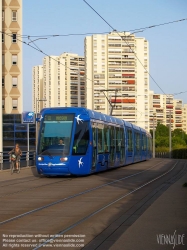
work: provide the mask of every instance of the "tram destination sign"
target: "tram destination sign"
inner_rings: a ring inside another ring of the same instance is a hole
[[[61,121],[73,121],[74,115],[72,114],[50,114],[50,115],[48,114],[44,116],[44,120],[47,121],[58,121],[56,122]]]
[[[26,111],[22,112],[22,124],[35,124],[35,113],[31,111]]]

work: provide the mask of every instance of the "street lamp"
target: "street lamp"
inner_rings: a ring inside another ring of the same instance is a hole
[[[38,125],[37,121],[38,122],[36,118],[36,134],[35,132],[36,136],[36,142],[35,149],[37,154],[37,150],[38,136],[38,128],[37,123]],[[37,111],[38,102],[43,101],[48,101],[45,99],[37,99],[36,97],[36,117],[37,119],[38,109]]]

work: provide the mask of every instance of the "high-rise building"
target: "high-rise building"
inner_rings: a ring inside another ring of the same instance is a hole
[[[171,123],[171,130],[178,129],[176,128],[183,129],[183,122],[182,124],[183,116],[182,111],[183,107],[182,100],[174,99],[174,96],[172,95],[158,94],[154,94],[154,92],[150,90],[150,129],[153,129],[153,121],[156,128],[156,123],[160,123],[166,126],[170,126]]]
[[[59,56],[50,56],[44,57],[43,62],[43,79],[40,78],[40,85],[38,79],[39,71],[36,65],[33,69],[33,108],[36,112],[36,101],[38,106],[37,111],[43,107],[58,107],[75,106],[84,107],[86,106],[86,102],[84,70],[84,57],[80,56],[76,54],[68,53],[64,53]],[[41,102],[37,102],[35,98],[47,100]]]
[[[149,131],[149,79],[147,71],[149,71],[149,52],[148,41],[144,38],[136,37],[129,33],[115,32],[115,31],[105,35],[96,35],[85,37],[85,76],[87,88],[87,108],[93,109],[102,112],[106,114],[110,114],[111,107],[109,102],[115,106],[112,114],[117,117],[131,122]]]
[[[34,66],[32,70],[32,80],[33,84],[32,91],[33,89],[32,98],[32,110],[34,110],[36,114],[37,113],[43,108],[43,101],[41,101],[43,97],[43,66],[41,65],[37,65],[39,66]]]
[[[22,33],[22,0],[2,0],[0,4],[0,17],[1,33],[0,52],[1,56],[0,61],[0,76],[2,80],[2,86],[0,89],[0,124],[2,124],[2,114],[17,114],[22,112],[22,44],[19,38]],[[0,129],[0,138],[3,138],[2,133],[2,129]],[[2,139],[0,145],[0,152],[2,152]]]
[[[22,43],[23,42],[19,41],[22,34],[22,0],[3,0],[1,5],[2,9],[1,11],[2,15],[2,42],[2,71],[1,75],[2,81],[2,108],[4,114],[16,114],[21,113],[23,108],[22,99]]]
[[[184,104],[182,110],[182,123],[183,121],[182,125],[183,124],[182,128],[187,135],[187,104]]]

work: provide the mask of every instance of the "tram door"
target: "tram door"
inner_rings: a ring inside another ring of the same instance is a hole
[[[97,158],[97,144],[96,146],[97,138],[97,128],[96,123],[92,123],[92,132],[93,142],[93,146],[92,161],[92,170],[95,170],[96,166]]]
[[[110,146],[110,166],[113,166],[115,161],[115,153],[116,149],[115,148],[116,142],[115,138],[116,140],[115,135],[115,128],[112,126],[111,125],[110,134],[111,143]]]

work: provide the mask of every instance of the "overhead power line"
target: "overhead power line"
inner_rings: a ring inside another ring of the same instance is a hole
[[[98,34],[108,34],[109,32],[107,31],[105,32],[96,32],[78,33],[61,34],[57,34],[35,35],[26,35],[17,34],[17,37],[26,38],[45,38],[45,39],[57,37],[61,37],[78,36],[82,36]],[[140,32],[144,32],[145,30],[167,25],[184,21],[187,21],[187,18],[182,18],[184,19],[175,20],[163,23],[152,25],[140,28],[134,29],[123,31],[121,32],[133,32],[133,34],[136,33]],[[10,35],[13,33],[5,33]]]
[[[40,36],[24,35],[17,34],[17,37],[23,38],[27,38],[30,42],[28,42],[28,43],[17,38],[17,40],[31,47],[31,48],[36,50],[48,57],[52,59],[57,62],[59,61],[57,60],[41,50],[36,44],[35,41],[42,39],[47,39],[51,37],[57,37],[64,36],[62,37],[69,36],[90,35],[97,34],[107,34],[110,32],[100,32],[102,33],[96,32],[98,33],[79,33],[71,34],[53,35],[44,35]],[[134,33],[141,32],[142,32],[147,29],[154,28],[160,26],[166,25],[187,20],[187,18],[182,19],[165,23],[149,26],[142,28],[125,31],[123,32],[129,32],[134,31]],[[114,31],[115,29],[98,13],[84,0],[82,0],[86,3],[109,25]],[[0,31],[0,32],[4,34],[12,37],[12,33],[7,33]],[[155,81],[151,76],[147,70],[145,69],[144,65],[140,62],[146,71],[154,81]],[[173,94],[174,95],[183,94],[181,93],[186,93],[187,91],[183,91],[185,92],[181,92]],[[130,47],[131,51],[135,54],[130,45],[124,40],[129,47]],[[88,78],[85,78],[93,83],[95,81]],[[64,66],[65,66],[70,69],[69,67],[62,63],[59,63]],[[32,40],[31,41],[31,37],[35,38],[37,39]],[[29,44],[33,43],[35,46],[35,47]],[[101,86],[99,87],[105,89],[103,88],[105,87]],[[95,89],[93,88],[88,88],[93,90]],[[121,38],[123,39],[119,33],[118,33]],[[142,112],[138,111],[138,112],[142,114]],[[117,89],[114,89],[114,93],[116,90]],[[164,94],[165,94],[162,89],[161,89]],[[103,92],[101,89],[99,90]],[[120,89],[119,92],[121,92]],[[160,88],[158,85],[157,86]]]
[[[155,80],[145,67],[143,63],[141,61],[137,56],[133,49],[132,49],[130,45],[120,34],[114,27],[115,26],[113,26],[106,21],[93,7],[85,0],[82,0],[100,17],[111,29],[112,27],[113,31],[114,29],[117,35],[118,33],[119,38],[120,36],[122,40],[126,43],[137,59],[142,66],[149,75],[150,77],[157,86],[162,92],[163,93],[166,95],[166,94],[162,88],[160,86]]]

